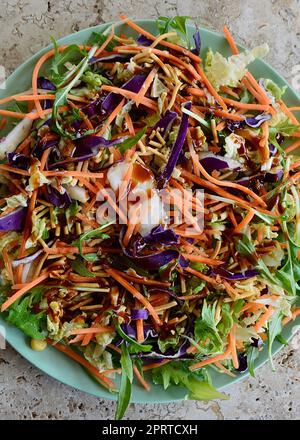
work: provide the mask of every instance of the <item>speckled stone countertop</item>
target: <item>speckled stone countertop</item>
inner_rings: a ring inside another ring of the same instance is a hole
[[[265,42],[269,43],[271,49],[267,59],[288,81],[292,81],[292,67],[300,63],[300,0],[227,0],[185,1],[165,0],[49,0],[2,0],[0,12],[0,60],[9,72],[39,49],[49,43],[49,35],[53,35],[57,38],[90,26],[117,19],[120,12],[125,12],[129,16],[137,18],[154,18],[160,15],[188,15],[200,18],[203,27],[221,31],[224,24],[229,24],[237,41],[246,46],[253,46]],[[203,403],[186,401],[174,404],[156,405],[142,405],[132,404],[126,414],[126,419],[160,419],[164,420],[181,419],[300,419],[300,374],[299,333],[288,347],[275,357],[276,373],[271,372],[268,366],[260,368],[255,378],[247,379],[238,384],[228,388],[227,392],[232,398],[228,401]],[[0,351],[0,419],[112,419],[114,415],[115,403],[90,396],[63,385],[45,375],[19,356],[11,347]]]

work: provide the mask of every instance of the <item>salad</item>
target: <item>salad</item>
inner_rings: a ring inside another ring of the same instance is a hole
[[[41,56],[34,67],[31,86],[25,91],[0,100],[0,160],[0,241],[1,263],[0,294],[1,316],[30,338],[32,349],[41,351],[52,346],[83,366],[100,385],[118,395],[116,418],[122,418],[130,401],[132,382],[137,381],[150,393],[155,392],[155,384],[184,386],[190,399],[206,400],[228,398],[213,387],[210,371],[235,377],[246,369],[254,376],[254,363],[264,346],[268,351],[272,369],[272,346],[275,340],[285,342],[281,334],[283,326],[299,315],[300,245],[300,161],[294,153],[300,145],[300,126],[296,117],[299,107],[288,108],[284,101],[285,90],[267,78],[254,79],[247,66],[268,52],[267,44],[240,53],[227,27],[223,31],[232,51],[230,58],[209,50],[200,57],[201,43],[200,32],[196,25],[193,36],[188,33],[188,17],[159,18],[157,22],[158,36],[154,36],[122,15],[122,19],[136,34],[135,38],[117,34],[112,25],[102,34],[94,32],[84,45],[59,46],[53,39],[53,49]]]

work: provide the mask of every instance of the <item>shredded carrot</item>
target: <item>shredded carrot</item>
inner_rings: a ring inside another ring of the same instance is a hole
[[[103,326],[101,327],[81,328],[71,330],[68,334],[68,336],[75,335],[80,335],[95,334],[106,333],[110,333],[114,332],[114,327],[110,326]]]
[[[218,185],[219,186],[231,187],[239,190],[245,193],[250,196],[254,199],[261,205],[265,207],[266,203],[256,194],[253,191],[246,187],[242,185],[237,184],[233,182],[223,180],[219,180],[212,177],[204,168],[201,164],[199,160],[198,161],[198,166],[201,172],[205,178],[214,184]]]
[[[100,55],[110,42],[113,39],[114,35],[114,30],[112,30],[106,39],[96,52],[94,56],[97,57]]]
[[[264,111],[267,112],[270,110],[270,106],[269,105],[255,104],[250,104],[237,101],[227,98],[223,98],[225,103],[226,103],[231,106],[236,107],[241,109],[250,110]]]
[[[62,176],[60,177],[67,176],[82,178],[85,178],[102,179],[104,175],[101,173],[85,172],[79,171],[73,170],[75,171],[44,171],[43,174],[47,177],[55,177]],[[11,167],[12,171],[14,168]]]
[[[124,272],[121,272],[115,269],[115,271],[128,280],[137,284],[141,284],[158,287],[169,287],[171,283],[167,282],[154,280],[136,276],[130,275]]]
[[[52,345],[52,347],[62,352],[72,359],[79,363],[80,364],[88,370],[93,376],[97,377],[103,386],[108,389],[112,390],[116,389],[116,388],[115,384],[101,373],[85,359],[66,346],[60,343],[56,343]],[[52,344],[52,340],[48,340],[49,343]]]
[[[256,323],[254,327],[255,332],[256,331],[259,331],[266,323],[273,313],[274,312],[274,308],[270,305],[267,310],[259,319]]]
[[[224,264],[224,262],[220,260],[212,259],[211,258],[200,255],[196,255],[184,253],[180,254],[185,258],[191,261],[198,262],[210,265],[219,265]]]
[[[146,391],[150,391],[150,386],[145,380],[142,376],[138,369],[136,365],[134,365],[133,368],[135,374],[138,380],[144,388]]]
[[[262,125],[262,137],[259,143],[259,147],[261,148],[262,158],[263,162],[266,162],[269,158],[269,153],[270,155],[269,148],[269,126],[268,121],[264,121]]]
[[[239,233],[243,231],[250,222],[254,216],[255,215],[255,211],[254,210],[250,210],[246,215],[242,221],[235,227],[234,231],[235,233]]]
[[[236,339],[235,341],[236,335],[236,330],[237,324],[235,323],[232,327],[231,332],[230,330],[229,345],[232,357],[233,365],[235,369],[238,369],[239,365],[236,348]]]
[[[207,365],[220,361],[227,359],[230,357],[231,349],[229,344],[228,347],[226,351],[222,354],[217,355],[192,365],[188,368],[192,371],[199,369]]]
[[[223,29],[223,31],[230,47],[234,55],[239,53],[239,51],[233,38],[227,26],[225,25]]]
[[[219,362],[217,362],[219,361],[215,362],[215,366],[221,370],[226,374],[232,377],[236,377],[236,375],[232,372]]]
[[[294,124],[298,126],[299,125],[299,121],[297,119],[288,108],[282,100],[278,100],[278,102],[282,111],[287,115],[292,122]]]
[[[223,99],[216,91],[206,76],[204,72],[200,67],[200,65],[196,65],[196,70],[197,72],[200,76],[205,85],[211,94],[215,99],[221,106],[224,109],[222,110],[227,110],[227,107]]]
[[[207,282],[211,284],[215,284],[215,285],[219,284],[216,280],[200,272],[189,267],[185,268],[185,271],[190,273],[195,276],[206,281]]]
[[[139,96],[137,93],[131,92],[131,91],[116,87],[107,85],[102,85],[101,90],[107,91],[124,96],[125,98],[130,99],[136,102],[137,104],[137,100],[139,100],[138,104],[139,103],[155,111],[157,110],[157,106],[155,102],[148,98]]]
[[[192,95],[201,97],[205,97],[206,96],[204,90],[197,88],[193,87],[189,87],[185,90]]]
[[[287,147],[285,148],[285,152],[288,153],[290,153],[299,147],[300,147],[300,140],[298,141],[297,141],[291,144]]]
[[[135,288],[124,279],[115,269],[114,269],[109,268],[105,269],[107,273],[119,283],[135,297],[139,302],[143,304],[158,325],[162,324],[155,310],[148,300]]]
[[[31,289],[44,281],[49,277],[49,273],[44,273],[29,283],[25,284],[24,287],[15,293],[4,302],[1,307],[1,312],[3,312],[8,308],[17,300],[21,297]]]
[[[137,321],[136,319],[136,323],[137,341],[140,343],[144,342],[144,332],[143,319],[138,319]]]
[[[99,132],[95,133],[99,136],[103,135],[106,131],[113,121],[117,116],[121,110],[124,105],[125,101],[123,98],[122,100],[118,105],[112,112],[109,116],[107,120]]]
[[[292,316],[290,317],[291,316],[286,317],[282,320],[282,324],[285,325],[289,323],[290,321],[295,319],[300,313],[300,307],[298,308],[297,308],[292,312]]]
[[[201,63],[201,59],[190,51],[181,46],[162,40],[160,44],[176,51],[181,53],[186,56],[187,56],[197,63]],[[149,39],[153,41],[154,41],[158,38],[146,31],[135,23],[130,20],[123,14],[119,15],[123,21],[129,26],[135,30],[139,33],[145,36]]]
[[[135,131],[133,125],[132,120],[128,112],[126,112],[125,115],[125,121],[127,125],[130,135],[133,136],[135,135]]]
[[[147,92],[153,81],[155,76],[157,73],[158,69],[156,67],[152,69],[145,80],[140,90],[137,94],[136,100],[136,104],[137,106],[141,103]]]
[[[145,371],[151,370],[157,368],[170,362],[171,362],[170,360],[166,359],[161,362],[158,362],[146,365],[142,367],[142,370]]]

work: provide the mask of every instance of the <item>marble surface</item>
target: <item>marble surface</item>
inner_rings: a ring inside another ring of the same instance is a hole
[[[0,60],[8,72],[49,42],[49,34],[57,38],[96,24],[117,19],[120,12],[126,12],[129,16],[137,18],[154,18],[160,15],[190,15],[198,18],[202,26],[215,30],[221,31],[224,24],[229,24],[237,41],[249,47],[266,42],[272,47],[267,59],[289,82],[293,80],[293,67],[300,64],[300,0],[250,0],[246,2],[237,0],[208,0],[204,1],[186,0],[182,1],[168,0],[91,0],[2,0],[0,11]],[[300,374],[299,335],[294,337],[292,343],[277,356],[275,362],[277,372],[272,373],[267,365],[259,369],[256,378],[247,379],[227,389],[231,399],[227,401],[202,403],[185,401],[180,403],[160,405],[131,405],[125,418],[132,419],[160,419],[164,420],[181,419],[300,419]],[[114,417],[115,403],[90,396],[63,385],[45,375],[19,356],[11,347],[0,351],[0,419],[110,419]]]

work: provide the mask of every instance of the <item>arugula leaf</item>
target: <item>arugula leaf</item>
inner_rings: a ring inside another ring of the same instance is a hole
[[[166,33],[170,30],[175,30],[179,35],[179,36],[183,37],[187,46],[190,47],[190,42],[187,30],[187,20],[191,19],[190,18],[189,16],[175,16],[171,18],[162,16],[158,18],[157,22],[157,26],[160,34],[162,34]]]
[[[90,37],[87,42],[87,45],[96,45],[100,46],[106,41],[107,37],[107,35],[101,34],[97,32],[92,32],[91,36]],[[113,51],[114,48],[118,43],[114,41],[110,41],[106,47],[105,50],[109,52]]]
[[[144,345],[139,343],[135,340],[128,336],[122,329],[120,325],[117,321],[115,321],[115,325],[117,333],[127,342],[130,344],[129,349],[131,353],[139,353],[140,351],[145,352],[150,352],[153,346],[149,345]]]
[[[233,325],[233,320],[230,309],[230,305],[228,304],[223,304],[222,307],[222,317],[220,321],[217,326],[217,328],[220,333],[224,337],[226,337],[229,333]]]
[[[92,272],[87,269],[84,264],[81,258],[79,257],[76,258],[76,259],[72,261],[71,265],[73,270],[78,274],[85,277],[96,277],[95,273]]]
[[[63,136],[69,137],[73,138],[74,135],[65,131],[60,124],[58,118],[58,111],[59,107],[64,105],[67,101],[67,96],[70,91],[87,68],[88,68],[90,59],[95,53],[98,47],[94,46],[89,52],[79,63],[76,67],[76,71],[72,73],[72,78],[67,85],[62,88],[57,90],[55,97],[55,100],[53,104],[52,117],[55,122],[57,131]]]
[[[239,255],[251,257],[255,255],[256,255],[255,247],[252,242],[250,238],[245,234],[242,234],[242,239],[236,239],[236,250],[241,254]]]
[[[201,316],[196,319],[195,324],[194,332],[195,338],[198,342],[201,349],[202,353],[207,355],[218,352],[221,352],[223,347],[223,343],[222,339],[219,334],[216,324],[215,317],[215,313],[217,302],[209,306],[206,301],[204,301]]]
[[[209,401],[207,400],[219,399],[226,400],[229,398],[217,390],[207,381],[199,380],[197,374],[189,371],[187,366],[182,362],[171,362],[155,369],[152,372],[154,384],[162,384],[166,390],[171,384],[173,384],[185,387],[188,391],[187,399]]]
[[[3,316],[6,321],[23,331],[24,334],[32,338],[37,339],[43,339],[47,336],[46,325],[46,317],[45,312],[41,312],[37,314],[33,313],[31,309],[31,305],[36,303],[40,300],[41,296],[45,289],[46,288],[42,286],[38,286],[30,291],[28,296],[13,303],[8,310],[9,311],[3,313]]]
[[[168,338],[163,339],[159,338],[157,342],[158,344],[159,350],[163,353],[165,353],[169,348],[173,348],[175,349],[177,345],[178,345],[180,340],[180,336],[177,334],[173,336],[169,336]]]
[[[249,374],[254,377],[255,377],[254,368],[254,363],[256,359],[257,359],[259,355],[259,351],[258,347],[252,346],[251,345],[247,351],[247,362]]]
[[[72,242],[72,245],[78,247],[79,253],[81,257],[87,261],[93,261],[97,258],[97,254],[83,254],[83,245],[84,241],[86,241],[92,238],[101,238],[105,239],[109,238],[109,235],[102,232],[104,228],[105,228],[114,222],[110,222],[103,225],[98,228],[92,230],[82,234],[78,239]]]
[[[273,315],[272,320],[268,322],[267,326],[268,340],[268,352],[270,365],[272,370],[275,371],[275,368],[273,363],[272,352],[272,348],[275,338],[281,333],[282,329],[282,321],[283,315],[281,311],[279,310]]]
[[[125,140],[121,143],[117,145],[118,149],[120,150],[121,154],[123,154],[129,149],[135,146],[139,140],[143,137],[147,130],[147,127],[145,127],[139,131],[136,135]]]
[[[120,359],[122,369],[121,382],[118,398],[116,413],[116,420],[122,419],[130,402],[131,394],[131,386],[133,379],[133,367],[129,352],[127,348],[125,343],[123,341],[122,348],[121,361]]]
[[[73,64],[78,62],[85,54],[77,45],[73,44],[64,49],[61,53],[58,51],[58,47],[56,42],[52,37],[52,41],[54,46],[55,52],[50,69],[50,78],[53,83],[58,87],[65,81],[66,77],[66,73],[71,72],[66,69],[65,65],[67,62]]]

